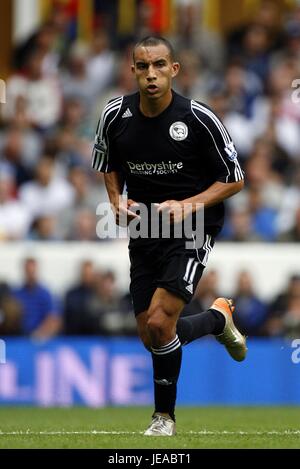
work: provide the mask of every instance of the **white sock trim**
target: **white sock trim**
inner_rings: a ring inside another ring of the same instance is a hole
[[[179,339],[177,335],[175,337],[170,343],[158,348],[151,348],[152,352],[153,353],[157,355],[162,355],[170,353],[174,351],[178,348],[181,347],[181,344]]]

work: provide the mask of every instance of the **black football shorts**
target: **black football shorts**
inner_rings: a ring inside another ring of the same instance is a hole
[[[206,234],[204,238],[204,242],[201,248],[186,249],[186,239],[144,239],[137,243],[130,243],[129,250],[130,264],[131,262],[130,273],[131,282],[130,285],[130,291],[133,303],[135,315],[147,310],[150,304],[153,294],[157,288],[163,288],[181,298],[188,303],[192,298],[207,262],[208,257],[214,245],[214,240],[213,236]]]

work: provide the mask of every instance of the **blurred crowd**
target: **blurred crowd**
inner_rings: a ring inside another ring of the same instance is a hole
[[[109,336],[118,335],[133,336],[137,334],[135,318],[129,293],[125,294],[120,292],[113,272],[98,269],[91,260],[82,260],[78,281],[59,297],[52,292],[50,288],[41,282],[38,261],[34,258],[26,258],[23,264],[23,280],[21,285],[10,285],[0,281],[0,336],[26,336],[38,340],[45,340],[60,335],[95,335]],[[254,279],[248,271],[237,272],[234,292],[231,296],[234,300],[238,313],[234,319],[240,330],[247,336],[298,338],[300,333],[300,274],[291,276],[284,290],[269,301],[265,301],[258,296]],[[228,295],[220,289],[218,271],[210,270],[204,276],[200,282],[193,299],[183,310],[182,315],[198,314],[208,309],[217,297]]]
[[[109,11],[99,16],[91,40],[82,42],[72,36],[68,16],[60,9],[53,10],[48,20],[24,41],[16,46],[13,55],[13,71],[7,82],[7,103],[1,106],[0,129],[0,240],[75,241],[100,241],[96,228],[97,218],[96,209],[99,202],[108,202],[102,174],[91,171],[91,155],[95,131],[100,112],[110,98],[134,92],[136,87],[131,71],[132,47],[139,38],[153,33],[146,1],[137,0],[138,16],[133,32],[118,37]],[[219,241],[296,242],[300,240],[300,6],[282,12],[277,2],[262,0],[252,20],[223,35],[205,29],[202,19],[201,0],[176,0],[176,20],[169,38],[174,45],[182,69],[174,84],[174,89],[185,96],[208,103],[223,121],[235,142],[246,177],[246,188],[227,203],[226,222]],[[120,293],[112,271],[98,271],[90,260],[82,262],[79,281],[59,299],[39,280],[37,260],[27,259],[24,263],[24,283],[17,288],[0,281],[0,335],[25,335],[41,339],[63,334],[70,335],[95,334],[112,335],[116,334],[135,335],[136,330],[130,297]],[[249,336],[300,337],[300,275],[291,276],[285,290],[268,302],[259,299],[251,274],[245,270],[237,276],[234,297],[239,314],[237,319],[241,330]],[[210,271],[203,278],[192,302],[183,314],[195,313],[208,308],[215,298],[227,294],[219,290],[217,272]]]
[[[38,340],[48,339],[60,334],[69,335],[127,335],[136,334],[135,318],[132,312],[132,305],[129,293],[124,295],[119,292],[114,272],[110,271],[99,270],[95,268],[92,261],[86,260],[82,261],[78,282],[72,286],[61,296],[54,294],[49,287],[43,284],[40,279],[38,261],[34,258],[25,258],[23,266],[24,279],[20,286],[13,286],[0,280],[0,336],[13,335],[26,335]]]
[[[118,38],[108,11],[99,16],[91,40],[84,42],[75,39],[70,32],[69,19],[62,10],[54,9],[47,22],[15,48],[13,56],[13,71],[7,82],[7,103],[1,106],[0,149],[0,240],[37,240],[41,241],[78,240],[96,241],[96,208],[99,202],[107,201],[102,175],[90,171],[91,153],[96,125],[101,110],[109,98],[124,94],[134,92],[136,87],[130,68],[133,43],[142,36],[153,33],[146,2],[138,0],[138,17],[134,31]],[[176,0],[176,19],[173,32],[169,38],[175,46],[182,69],[174,85],[176,90],[186,96],[208,103],[223,120],[235,142],[246,174],[246,188],[227,204],[227,221],[219,239],[225,241],[297,242],[300,238],[300,93],[300,38],[300,6],[283,12],[275,1],[265,0],[261,2],[252,20],[222,36],[203,27],[201,0]]]

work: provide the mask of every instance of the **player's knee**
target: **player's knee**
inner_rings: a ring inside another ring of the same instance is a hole
[[[158,334],[162,333],[164,329],[163,322],[163,318],[162,314],[153,314],[148,318],[147,323],[147,328],[149,333],[152,334]]]
[[[164,340],[168,332],[168,327],[166,319],[167,319],[167,315],[163,307],[159,305],[150,308],[148,312],[147,319],[147,330],[149,335],[151,339],[152,344],[160,344],[160,342]]]
[[[139,337],[141,340],[146,349],[149,351],[151,350],[151,340],[147,329],[146,320],[143,320],[139,321],[138,319],[137,324],[137,328]]]
[[[149,351],[151,351],[151,339],[148,333],[149,332],[141,332],[140,331],[139,336],[145,348]]]

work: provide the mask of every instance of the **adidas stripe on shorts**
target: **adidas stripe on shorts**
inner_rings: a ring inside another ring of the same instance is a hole
[[[214,239],[212,235],[206,234],[204,237],[204,242],[201,248],[186,249],[186,239],[146,239],[136,245],[132,244],[129,248],[129,254],[131,263],[130,272],[131,282],[130,287],[130,291],[133,303],[135,315],[147,310],[150,304],[151,300],[156,288],[163,288],[181,298],[188,303],[192,298],[207,262],[210,253],[214,245]]]

